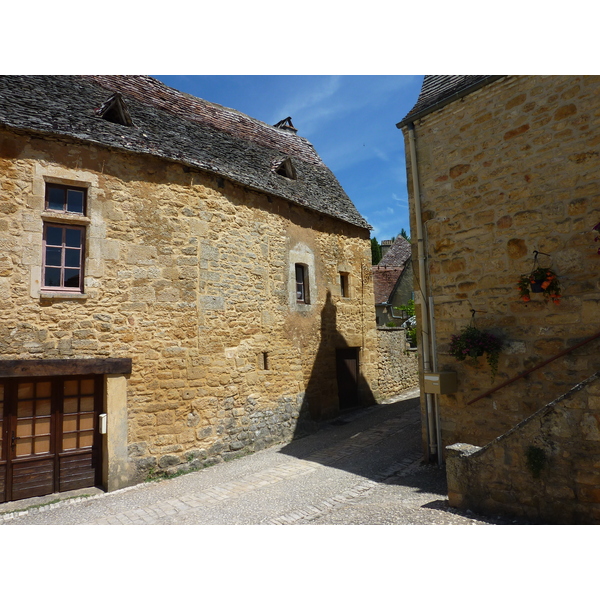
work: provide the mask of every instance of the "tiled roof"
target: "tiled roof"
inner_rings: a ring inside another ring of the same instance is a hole
[[[398,279],[404,270],[404,267],[393,267],[385,268],[377,266],[373,266],[372,269],[375,301],[375,305],[384,304],[389,302],[397,283]]]
[[[415,105],[398,125],[396,126],[400,128],[409,122],[421,117],[430,112],[493,81],[503,76],[475,75],[425,75],[420,93]]]
[[[398,236],[388,251],[378,264],[381,267],[404,267],[406,263],[411,257],[411,244],[402,236]]]
[[[261,192],[282,198],[363,228],[371,228],[354,206],[331,171],[326,166],[307,140],[287,130],[268,125],[234,110],[179,92],[148,76],[0,76],[0,126],[22,131],[64,136],[84,142],[136,153],[149,154],[214,173]],[[134,126],[121,125],[101,118],[96,111],[116,92],[120,93]],[[298,179],[290,179],[277,174],[276,169],[285,158],[290,158]]]

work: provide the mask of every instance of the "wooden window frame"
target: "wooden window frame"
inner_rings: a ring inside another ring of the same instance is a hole
[[[85,215],[87,214],[87,188],[70,185],[45,182],[45,210],[58,214]],[[70,191],[80,192],[83,194],[82,209],[81,211],[68,211],[68,192]],[[51,190],[62,190],[64,194],[63,205],[63,209],[50,208],[50,202],[49,198]]]
[[[42,262],[40,292],[80,295],[84,293],[84,273],[86,249],[86,226],[79,221],[72,222],[75,217],[86,217],[88,205],[88,188],[74,185],[45,182],[45,213],[43,217]],[[47,265],[47,233],[48,227],[54,227],[62,230],[62,242],[60,246],[53,244],[49,246],[61,249],[61,265]],[[81,231],[81,243],[79,247],[79,264],[75,266],[66,266],[67,249],[75,250],[76,246],[66,246],[66,233],[68,229]],[[60,268],[60,285],[46,285],[46,268]],[[79,286],[65,286],[65,274],[68,269],[79,270]],[[51,207],[50,196],[52,192],[57,190],[63,193],[62,208]],[[81,205],[81,210],[69,206],[69,195],[70,191],[82,194]]]
[[[42,268],[41,291],[48,291],[83,294],[84,284],[85,248],[86,244],[86,229],[84,226],[50,222],[44,222],[42,250]],[[61,248],[61,265],[46,265],[47,251],[47,227],[54,227],[63,231],[63,241],[61,246],[50,245],[52,247]],[[81,232],[81,241],[79,262],[79,266],[65,266],[66,249],[76,249],[66,245],[66,230],[77,230]],[[45,284],[47,267],[60,269],[60,279],[61,285],[55,286],[50,286]],[[64,286],[65,273],[67,269],[79,270],[79,286]]]

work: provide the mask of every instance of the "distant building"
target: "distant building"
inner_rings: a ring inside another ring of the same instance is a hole
[[[383,258],[377,265],[372,267],[375,297],[376,321],[378,326],[400,326],[406,318],[399,307],[406,304],[412,299],[413,291],[413,273],[411,257],[411,245],[403,236],[398,236],[394,242],[386,249]]]

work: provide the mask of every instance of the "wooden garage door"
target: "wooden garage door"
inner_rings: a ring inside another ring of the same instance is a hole
[[[83,376],[77,377],[33,378],[0,380],[0,406],[1,428],[0,455],[0,501],[16,500],[97,485],[101,476],[100,437],[98,433],[98,416],[101,406],[102,376]]]

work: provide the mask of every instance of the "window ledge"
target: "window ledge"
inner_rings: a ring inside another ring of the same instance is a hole
[[[66,292],[40,292],[40,299],[71,299],[75,300],[86,299],[88,298],[88,294],[78,292],[74,293]]]
[[[55,211],[44,210],[41,214],[42,219],[46,221],[53,221],[58,223],[62,223],[69,222],[80,224],[91,224],[91,219],[87,216],[78,214]]]

